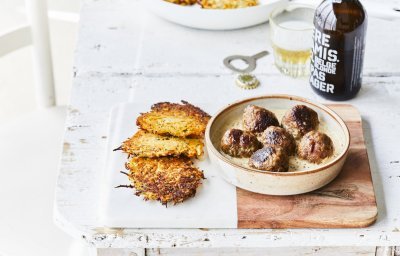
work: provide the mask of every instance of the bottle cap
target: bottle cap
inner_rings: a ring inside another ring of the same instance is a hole
[[[259,81],[254,75],[247,73],[242,73],[244,74],[239,74],[236,79],[236,85],[244,89],[253,89],[259,86]]]

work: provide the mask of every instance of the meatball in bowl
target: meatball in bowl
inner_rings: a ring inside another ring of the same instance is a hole
[[[298,147],[298,153],[297,151],[299,157],[306,160],[310,162],[319,164],[325,159],[333,155],[334,149],[333,143],[330,137],[323,133],[316,131],[310,131],[302,137]]]
[[[206,147],[211,161],[222,178],[236,186],[257,193],[273,195],[293,195],[313,191],[329,183],[339,174],[346,159],[350,142],[349,132],[345,123],[334,111],[323,105],[300,97],[287,95],[267,95],[239,101],[228,105],[214,115],[209,122],[205,134]]]
[[[271,126],[279,126],[279,122],[277,118],[274,113],[264,108],[257,106],[253,105],[249,105],[244,109],[243,118],[243,126],[245,130],[255,133],[260,133],[264,131],[266,129]]]
[[[224,135],[221,140],[221,144],[220,147],[223,152],[233,157],[249,157],[256,151],[262,147],[262,143],[258,141],[257,137],[253,134],[251,132],[247,132],[242,130],[233,128],[226,131]]]
[[[260,141],[265,145],[276,145],[282,147],[286,154],[290,155],[294,155],[296,150],[296,143],[292,135],[283,128],[275,126],[269,126],[260,136]]]
[[[316,130],[319,124],[318,113],[311,108],[304,105],[296,105],[287,111],[282,120],[282,126],[296,139],[300,139],[303,135],[312,130]]]
[[[260,170],[278,172],[284,172],[288,171],[289,166],[289,158],[287,153],[280,146],[268,145],[263,148],[258,150],[252,154],[249,160],[249,166]]]

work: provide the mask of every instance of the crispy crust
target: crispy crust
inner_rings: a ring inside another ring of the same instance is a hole
[[[311,131],[303,136],[299,144],[297,152],[299,157],[313,163],[321,163],[323,159],[332,156],[334,152],[334,146],[332,141],[330,137],[322,132],[315,131]]]
[[[244,109],[243,118],[243,125],[245,129],[246,130],[257,134],[261,133],[267,128],[270,126],[279,126],[279,122],[274,113],[264,108],[253,105],[249,105]]]
[[[163,136],[147,132],[143,130],[140,130],[130,138],[128,140],[124,141],[120,149],[132,156],[141,157],[149,157],[172,156],[179,156],[184,155],[188,157],[193,157],[197,158],[203,155],[203,147],[204,145],[201,139],[192,139],[180,138],[168,136]]]
[[[236,157],[250,157],[252,154],[263,146],[261,142],[258,141],[256,136],[250,132],[237,129],[233,128],[226,131],[222,138],[220,147],[223,152],[231,156]]]
[[[176,4],[185,6],[190,5],[192,5],[196,3],[198,1],[196,0],[163,0],[165,1]]]
[[[276,172],[287,172],[289,167],[289,158],[287,154],[280,146],[272,145],[268,145],[263,148],[258,150],[250,157],[249,161],[249,165],[254,168],[267,171]]]
[[[296,143],[292,135],[283,128],[276,126],[269,126],[262,134],[260,137],[260,140],[265,146],[270,145],[276,145],[281,147],[286,151],[288,155],[295,155],[296,149]]]
[[[137,118],[136,123],[141,129],[160,135],[170,135],[178,137],[182,137],[203,138],[207,123],[208,123],[210,116],[199,108],[192,105],[186,101],[182,101],[183,104],[180,104],[165,102],[158,103],[153,105],[150,112],[143,113]]]
[[[202,171],[195,167],[190,159],[185,157],[171,157],[149,158],[139,158],[135,157],[130,159],[130,161],[126,163],[126,167],[129,172],[128,176],[135,190],[135,194],[138,196],[142,196],[146,200],[155,200],[159,201],[164,205],[170,202],[175,204],[180,203],[189,198],[194,196],[198,187],[201,183],[202,179],[204,179],[204,175]]]
[[[312,109],[304,105],[296,105],[286,112],[282,120],[282,125],[288,132],[292,134],[295,139],[299,139],[305,134],[310,131],[317,129],[319,124],[318,114]]]
[[[212,9],[228,9],[241,8],[254,6],[258,5],[258,0],[198,0],[198,3],[203,7],[201,8]]]

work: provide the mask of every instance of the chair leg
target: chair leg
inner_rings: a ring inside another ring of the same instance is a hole
[[[380,246],[376,247],[376,249],[375,256],[393,256],[395,252],[395,247],[391,246]]]
[[[25,0],[28,19],[31,25],[33,48],[33,62],[36,87],[36,97],[38,106],[42,108],[53,106],[55,105],[55,93],[53,71],[49,33],[46,0]]]
[[[394,252],[394,256],[400,256],[400,246],[396,246]]]

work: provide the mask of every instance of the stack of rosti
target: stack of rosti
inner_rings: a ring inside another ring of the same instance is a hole
[[[194,196],[197,188],[201,183],[204,178],[203,172],[193,165],[192,158],[200,158],[203,154],[203,149],[204,145],[203,141],[205,129],[210,117],[210,116],[199,108],[183,100],[182,104],[163,102],[155,104],[151,107],[151,111],[140,115],[135,122],[140,129],[131,137],[115,150],[121,150],[128,154],[128,160],[126,164],[126,168],[130,173],[125,173],[129,178],[131,185],[122,185],[117,187],[129,187],[134,189],[137,196],[143,196],[145,200],[156,200],[165,205],[170,202],[176,204]]]

